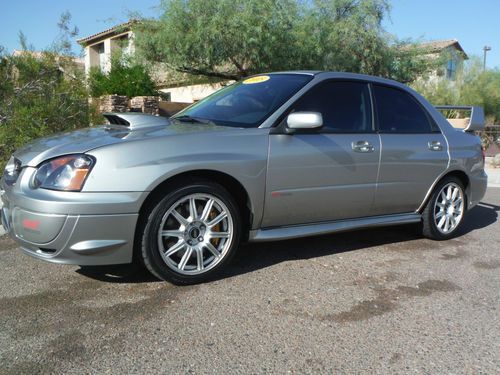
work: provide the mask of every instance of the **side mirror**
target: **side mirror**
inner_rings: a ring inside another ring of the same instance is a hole
[[[318,112],[296,112],[289,114],[286,121],[288,129],[315,129],[323,127],[323,121],[322,114]]]

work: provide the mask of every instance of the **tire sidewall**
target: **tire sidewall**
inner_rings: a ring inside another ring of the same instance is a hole
[[[143,260],[148,269],[156,276],[161,279],[169,281],[175,284],[194,284],[207,281],[211,279],[223,269],[226,264],[228,264],[234,255],[239,245],[241,234],[241,223],[240,214],[235,201],[229,193],[221,185],[208,181],[198,182],[175,188],[162,199],[158,203],[152,210],[148,216],[147,221],[142,237],[141,247]],[[160,254],[157,235],[160,226],[164,215],[173,204],[184,197],[196,193],[205,193],[213,195],[224,202],[228,209],[233,221],[233,230],[234,234],[231,245],[224,257],[219,263],[205,273],[197,275],[186,275],[177,273],[168,267]]]

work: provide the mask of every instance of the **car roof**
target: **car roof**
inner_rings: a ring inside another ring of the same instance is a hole
[[[359,80],[382,83],[391,85],[395,85],[401,87],[406,87],[405,85],[397,81],[381,77],[363,74],[355,73],[342,72],[332,71],[325,71],[303,70],[297,71],[284,71],[278,72],[262,73],[265,74],[275,75],[286,74],[291,75],[289,74],[305,75],[316,76],[319,78],[326,78],[324,79],[333,78],[346,79]]]

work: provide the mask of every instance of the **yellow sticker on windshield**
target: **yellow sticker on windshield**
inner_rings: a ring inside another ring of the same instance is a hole
[[[264,82],[270,79],[270,77],[266,75],[262,76],[258,76],[252,77],[247,79],[242,82],[244,84],[254,84]]]

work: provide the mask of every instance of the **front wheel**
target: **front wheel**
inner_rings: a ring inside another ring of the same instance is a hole
[[[434,190],[425,209],[422,214],[423,220],[423,235],[428,238],[436,240],[444,240],[453,237],[463,220],[466,206],[466,199],[465,190],[462,182],[457,177],[447,177],[438,184]]]
[[[230,194],[221,185],[208,181],[201,181],[174,189],[164,197],[152,210],[147,219],[142,238],[141,250],[144,263],[150,272],[161,279],[170,281],[176,284],[193,284],[208,280],[221,270],[230,260],[238,247],[241,231],[241,223],[240,216],[236,203]]]

